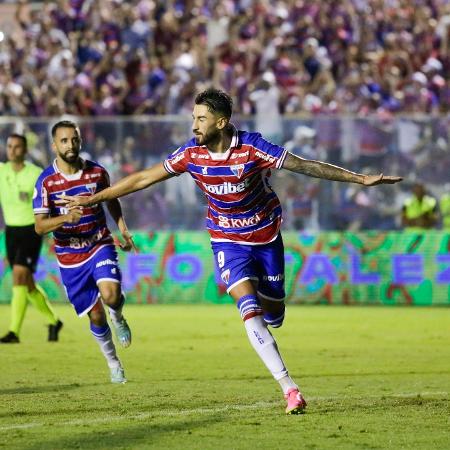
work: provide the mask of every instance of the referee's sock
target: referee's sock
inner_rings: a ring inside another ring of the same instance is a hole
[[[55,325],[58,321],[58,317],[52,308],[45,293],[41,287],[36,284],[36,289],[31,292],[28,292],[28,299],[39,312],[45,316],[48,321],[49,325]]]
[[[18,336],[19,336],[25,314],[27,306],[27,293],[28,289],[26,285],[15,285],[11,288],[13,293],[11,303],[11,318],[10,331],[14,332]]]

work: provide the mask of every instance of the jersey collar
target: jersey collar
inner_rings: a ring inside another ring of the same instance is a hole
[[[53,167],[56,173],[58,173],[64,178],[68,181],[78,180],[81,179],[84,170],[86,166],[86,161],[82,159],[81,158],[82,165],[80,170],[73,174],[65,174],[59,170],[59,169],[56,162],[56,158],[55,158],[53,163]]]
[[[239,143],[239,139],[238,132],[234,124],[229,124],[232,126],[233,132],[232,141],[231,139],[230,147],[223,153],[216,153],[209,151],[206,146],[206,148],[212,160],[226,160],[229,156],[233,148],[237,147]]]

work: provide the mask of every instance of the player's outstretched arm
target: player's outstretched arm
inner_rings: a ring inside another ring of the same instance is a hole
[[[288,152],[282,167],[293,172],[304,174],[312,177],[344,182],[350,182],[370,186],[382,184],[393,184],[402,180],[402,177],[392,176],[386,176],[382,174],[374,175],[367,175],[356,173],[340,167],[327,163],[319,161],[305,159]]]
[[[151,167],[135,173],[123,178],[111,186],[91,196],[61,196],[62,203],[69,207],[76,206],[90,206],[102,202],[112,200],[137,191],[142,190],[152,185],[170,178],[174,176],[168,173],[164,168],[163,163],[159,163]]]

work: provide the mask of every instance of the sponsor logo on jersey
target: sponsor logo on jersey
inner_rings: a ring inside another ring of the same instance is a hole
[[[71,237],[69,240],[69,244],[70,248],[76,249],[80,249],[91,246],[102,239],[103,235],[101,230],[98,230],[93,236],[85,238],[81,238]]]
[[[227,269],[221,273],[221,278],[225,284],[227,284],[229,283],[230,273],[230,269]]]
[[[249,226],[256,225],[260,222],[261,218],[258,214],[254,214],[256,215],[246,218],[241,218],[237,219],[233,218],[228,218],[225,216],[220,215],[218,218],[219,222],[218,225],[223,228],[239,228]]]
[[[284,274],[278,274],[276,275],[264,275],[263,278],[264,281],[271,281],[273,282],[280,281],[284,280]]]
[[[202,167],[202,174],[207,175],[208,173],[208,167]]]
[[[203,183],[203,185],[207,191],[213,194],[220,195],[224,195],[238,193],[245,191],[249,184],[250,180],[246,180],[237,184],[229,182],[224,182],[218,185],[212,185]]]
[[[171,164],[175,164],[184,158],[185,154],[184,150],[183,152],[180,153],[173,158],[170,162]]]
[[[89,179],[96,178],[101,176],[101,173],[94,173],[90,174],[86,174],[84,177],[85,179]]]
[[[234,153],[231,155],[231,159],[235,159],[243,157],[248,157],[249,155],[249,151],[245,151],[247,152],[238,153]]]
[[[96,268],[97,268],[108,265],[112,265],[116,266],[117,265],[117,261],[112,260],[108,258],[108,259],[100,261],[96,264]]]
[[[41,188],[41,189],[42,207],[48,207],[48,198],[47,191],[43,185]]]
[[[255,155],[260,158],[271,163],[273,163],[275,160],[275,158],[271,156],[266,153],[263,153],[259,151],[256,151]]]
[[[244,164],[238,164],[240,165],[235,165],[230,168],[234,175],[240,178],[245,168]]]
[[[50,187],[54,185],[56,185],[54,186],[60,185],[64,183],[64,180],[58,180],[54,181],[50,180],[48,183],[49,188]]]
[[[207,154],[203,154],[191,153],[192,160],[193,159],[208,159],[211,157]]]

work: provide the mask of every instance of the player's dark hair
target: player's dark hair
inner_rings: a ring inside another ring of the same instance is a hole
[[[26,151],[27,149],[27,141],[26,136],[18,133],[12,133],[8,136],[8,140],[10,138],[16,138],[21,140],[23,145]]]
[[[231,117],[232,113],[233,102],[231,97],[225,92],[215,88],[209,88],[202,92],[197,95],[195,99],[195,104],[199,105],[203,105],[207,106],[208,110],[213,113],[225,116],[228,120]]]
[[[63,120],[54,124],[51,130],[51,131],[52,138],[54,138],[56,134],[57,129],[62,128],[71,128],[77,130],[78,130],[78,126],[75,122],[68,120]]]

